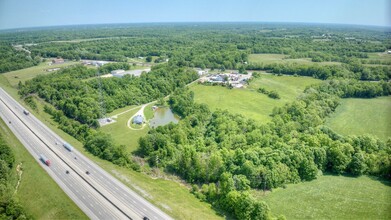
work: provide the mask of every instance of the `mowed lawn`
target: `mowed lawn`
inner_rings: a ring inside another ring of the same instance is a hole
[[[189,87],[195,94],[195,101],[199,103],[206,103],[212,110],[219,109],[225,109],[232,113],[242,114],[246,117],[251,118],[260,122],[269,122],[271,119],[270,115],[274,107],[278,107],[282,106],[286,103],[293,101],[308,85],[319,83],[322,81],[313,78],[307,77],[280,76],[264,73],[261,77],[251,82],[247,89],[229,89],[219,86],[207,86],[196,84]],[[276,90],[282,98],[277,100],[269,97],[256,91],[260,87],[266,88],[268,90]]]
[[[0,118],[0,133],[5,139],[5,140],[12,149],[15,156],[15,167],[18,164],[22,164],[21,166],[23,171],[19,188],[15,195],[27,212],[32,215],[35,219],[89,219],[62,190],[38,163],[12,133]],[[12,170],[12,175],[14,179],[14,183],[16,186],[17,179],[16,168],[14,168]]]
[[[295,184],[289,184],[286,189],[279,188],[265,194],[261,190],[253,193],[258,198],[265,201],[269,206],[274,215],[283,215],[288,219],[391,219],[391,182],[383,182],[364,176],[356,178],[341,176],[334,176],[327,175],[319,177],[317,180]]]
[[[132,110],[120,115],[116,119],[115,117],[116,122],[111,124],[106,125],[100,128],[99,128],[102,132],[110,134],[113,138],[117,144],[124,145],[128,152],[132,152],[136,150],[138,146],[138,142],[139,138],[146,135],[148,131],[148,127],[147,125],[141,130],[132,130],[127,127],[127,123],[130,118],[142,107],[140,106],[138,107],[133,106],[126,108],[124,108],[121,110],[134,109]],[[119,112],[115,111],[114,113],[116,114]],[[113,114],[109,114],[112,116]]]
[[[354,135],[369,134],[374,135],[383,140],[386,140],[391,137],[391,96],[386,97],[381,97],[370,99],[343,99],[336,110],[326,122],[326,125],[333,129],[335,131],[343,135]]]

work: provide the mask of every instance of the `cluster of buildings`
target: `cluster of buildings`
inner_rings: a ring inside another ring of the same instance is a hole
[[[84,65],[89,65],[93,66],[100,67],[108,63],[109,63],[109,61],[105,61],[89,60],[83,60],[82,63]]]
[[[234,88],[242,88],[246,85],[248,80],[252,77],[252,73],[244,74],[240,74],[236,72],[231,72],[233,73],[226,73],[210,74],[201,78],[199,83],[203,83],[222,84],[227,84],[233,87]]]

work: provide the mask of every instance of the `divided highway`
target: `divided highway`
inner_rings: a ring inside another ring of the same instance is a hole
[[[5,121],[12,131],[30,153],[76,204],[92,219],[142,219],[146,217],[150,219],[173,219],[151,204],[101,168],[75,149],[69,151],[63,147],[64,140],[31,114],[27,115],[23,113],[24,108],[0,87],[0,117]],[[42,154],[51,160],[51,166],[46,166],[38,157]]]

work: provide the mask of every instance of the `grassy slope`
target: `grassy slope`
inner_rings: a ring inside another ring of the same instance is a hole
[[[19,200],[28,213],[37,219],[89,219],[73,202],[51,178],[37,163],[30,154],[12,133],[1,119],[0,121],[0,132],[14,152],[16,160],[16,164],[22,163],[22,167],[23,171],[22,178],[18,191],[16,195]]]
[[[371,99],[344,99],[333,115],[326,121],[326,125],[330,127],[338,133],[345,135],[349,135],[372,134],[384,140],[391,137],[391,96],[386,97],[382,97]]]
[[[218,108],[222,109],[226,109],[232,113],[238,113],[261,122],[267,122],[271,119],[269,115],[271,114],[274,107],[278,107],[284,105],[284,104],[293,100],[303,91],[306,86],[317,83],[321,81],[308,77],[278,76],[270,74],[262,74],[260,78],[251,82],[249,87],[245,89],[229,89],[219,86],[206,86],[195,84],[190,87],[195,94],[195,101],[201,103],[205,103],[214,110]],[[256,91],[259,87],[263,87],[269,90],[277,90],[281,97],[279,100],[272,99],[267,96]]]
[[[90,153],[86,152],[81,143],[61,130],[57,128],[57,124],[52,120],[48,114],[43,111],[43,101],[37,102],[38,107],[37,111],[30,110],[34,115],[65,140],[97,164],[140,194],[171,216],[177,219],[222,219],[222,217],[218,216],[209,204],[200,201],[191,194],[186,186],[170,180],[158,179],[153,179],[146,174],[140,173],[134,171],[121,168],[91,155]],[[6,74],[0,74],[0,85],[19,102],[20,99],[15,88],[10,85]],[[127,120],[138,110],[134,110],[133,112],[129,112],[118,117],[119,123],[112,124],[122,125],[116,130],[120,132],[129,130],[126,125]],[[131,134],[127,133],[123,136],[124,140],[128,140],[135,144],[129,144],[130,149],[137,147],[137,141],[142,132],[147,132],[147,128],[138,133]],[[38,209],[42,210],[42,215],[50,215],[49,210],[41,203],[32,203],[31,200],[24,200],[26,205],[34,206]],[[39,199],[44,191],[39,188],[29,189],[36,192],[35,197]],[[115,114],[134,107],[134,106],[114,111],[111,115]],[[34,159],[30,156],[26,155],[26,158]],[[31,187],[36,187],[32,183]],[[47,179],[51,177],[46,175]],[[65,204],[61,206],[67,207]],[[49,217],[52,219],[57,219]],[[56,218],[63,219],[65,218]]]
[[[390,182],[381,182],[365,176],[357,178],[353,178],[341,176],[320,176],[317,180],[295,184],[289,184],[286,189],[279,188],[263,196],[263,192],[253,192],[257,197],[265,201],[270,207],[273,214],[278,215],[283,214],[288,219],[391,219],[391,188]]]

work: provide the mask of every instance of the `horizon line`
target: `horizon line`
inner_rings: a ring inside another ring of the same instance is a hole
[[[160,21],[151,21],[149,22],[121,22],[115,23],[117,22],[111,23],[90,23],[70,24],[39,26],[28,26],[24,27],[6,28],[0,28],[0,32],[5,31],[21,30],[34,29],[40,29],[61,27],[84,26],[114,25],[149,24],[176,24],[197,23],[201,24],[214,23],[258,23],[281,24],[298,24],[321,25],[331,25],[350,26],[371,27],[384,28],[391,29],[391,25],[381,26],[383,25],[365,24],[341,23],[333,23],[311,22],[289,21]]]

